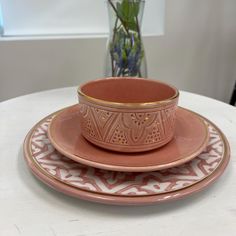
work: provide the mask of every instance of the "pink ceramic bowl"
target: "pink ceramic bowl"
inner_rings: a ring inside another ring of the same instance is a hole
[[[79,101],[81,107],[79,115],[82,134],[87,140],[96,145],[106,149],[123,152],[138,152],[150,150],[160,147],[168,143],[173,137],[175,129],[175,114],[177,106],[179,94],[177,89],[169,85],[159,81],[140,78],[116,78],[112,77],[88,82],[84,84],[78,89]]]

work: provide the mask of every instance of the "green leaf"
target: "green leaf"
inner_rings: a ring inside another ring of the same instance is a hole
[[[129,13],[129,9],[130,3],[129,5],[129,0],[123,0],[121,4],[121,5],[122,14],[124,21],[128,21]]]
[[[139,12],[140,4],[140,2],[137,2],[133,3],[133,13],[135,17],[137,17]]]
[[[137,25],[135,21],[131,21],[133,22],[127,22],[127,25],[129,30],[138,31]]]
[[[127,58],[125,50],[122,50],[122,59],[125,63],[127,60]]]

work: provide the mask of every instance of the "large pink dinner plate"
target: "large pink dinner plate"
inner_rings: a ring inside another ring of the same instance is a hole
[[[128,205],[142,205],[171,200],[178,199],[202,190],[215,181],[223,172],[228,164],[230,153],[228,142],[222,132],[213,124],[209,121],[205,119],[210,135],[209,141],[205,150],[193,160],[180,166],[164,170],[143,173],[121,172],[102,170],[80,164],[73,161],[60,154],[51,144],[47,136],[47,130],[52,118],[52,114],[41,121],[30,131],[25,140],[24,145],[24,153],[27,163],[35,176],[54,189],[69,195],[96,202],[109,204]]]
[[[176,118],[176,124],[175,135],[172,141],[163,147],[151,151],[139,153],[122,153],[106,150],[98,147],[92,144],[82,137],[80,128],[78,115],[79,111],[79,106],[75,105],[55,114],[49,126],[48,133],[48,137],[55,148],[61,153],[67,157],[77,162],[94,167],[109,170],[127,172],[146,172],[174,167],[189,161],[201,153],[206,146],[209,136],[207,127],[202,118],[190,111],[182,108],[178,108]]]

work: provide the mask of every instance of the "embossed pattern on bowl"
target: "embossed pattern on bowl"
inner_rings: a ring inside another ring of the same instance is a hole
[[[151,150],[162,146],[168,143],[173,138],[175,127],[175,114],[179,97],[178,90],[173,87],[159,81],[137,78],[107,78],[109,79],[97,80],[85,84],[81,86],[78,92],[79,96],[80,110],[80,123],[83,136],[89,141],[98,146],[111,150],[125,152],[137,152]],[[161,91],[160,97],[157,93]],[[96,86],[97,82],[101,85]],[[110,82],[110,85],[105,85]],[[98,88],[101,91],[97,92]]]

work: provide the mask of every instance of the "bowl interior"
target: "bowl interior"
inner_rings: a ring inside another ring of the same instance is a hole
[[[141,103],[154,102],[158,101],[167,100],[177,95],[177,90],[173,87],[161,82],[147,79],[133,78],[109,78],[107,79],[95,80],[85,84],[80,87],[80,91],[87,96],[101,100],[112,102],[121,103]]]

